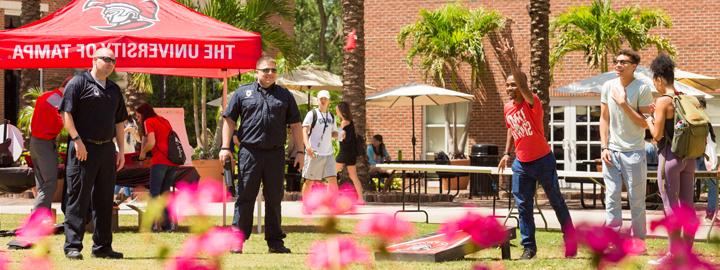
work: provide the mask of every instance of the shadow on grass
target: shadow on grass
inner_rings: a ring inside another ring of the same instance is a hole
[[[282,228],[283,232],[288,233],[323,233],[321,226],[311,225],[300,225],[294,224],[292,225],[283,225]],[[118,230],[113,233],[138,233],[138,226],[119,226]],[[178,233],[190,233],[190,228],[187,226],[180,226],[173,232]],[[350,234],[350,232],[340,231],[338,230],[333,232],[335,234]],[[257,226],[253,226],[252,234],[258,234]],[[265,227],[262,228],[265,229]]]

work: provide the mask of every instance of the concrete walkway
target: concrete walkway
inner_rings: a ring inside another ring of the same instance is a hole
[[[482,202],[479,207],[473,206],[459,206],[455,204],[435,204],[428,206],[422,206],[421,209],[429,212],[429,223],[442,223],[461,216],[468,210],[485,215],[492,215],[492,207],[486,206],[488,202]],[[402,208],[401,204],[370,204],[359,206],[355,214],[339,216],[340,218],[361,219],[376,213],[394,213]],[[571,206],[570,213],[576,226],[581,223],[602,224],[605,218],[605,209],[575,209]],[[10,199],[2,198],[0,202],[0,214],[28,214],[32,206],[33,200],[25,199]],[[282,217],[307,218],[315,217],[302,214],[302,203],[294,201],[283,201],[282,206]],[[649,226],[651,221],[660,219],[664,216],[661,210],[647,210],[648,237],[667,237],[666,232],[661,229],[651,233]],[[560,230],[560,225],[553,210],[541,201],[541,208],[547,222],[548,230]],[[707,239],[707,234],[711,224],[703,219],[705,210],[701,210],[696,213],[702,220],[702,224],[696,236],[696,240],[702,241]],[[400,213],[398,216],[406,220],[416,222],[425,222],[425,216],[421,213]],[[208,210],[208,215],[223,216],[222,203],[215,203]],[[507,214],[507,204],[497,206],[495,216],[502,216],[498,219],[502,222]],[[225,206],[227,217],[227,223],[231,223],[233,211],[233,204],[229,203]],[[120,215],[137,215],[136,212],[121,204]],[[544,225],[540,216],[536,213],[535,220],[538,230],[542,230]],[[512,226],[517,226],[515,219],[509,219],[507,225]],[[623,210],[623,215],[626,219],[630,217],[629,210]],[[625,220],[623,228],[629,228],[631,221]],[[713,228],[714,233],[720,233],[720,227]],[[53,208],[60,209],[59,203],[54,203]],[[140,207],[144,207],[144,203],[134,203]],[[413,209],[412,205],[408,205],[405,209]]]

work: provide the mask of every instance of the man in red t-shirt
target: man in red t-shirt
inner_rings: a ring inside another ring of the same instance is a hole
[[[52,199],[56,189],[56,184],[58,177],[58,157],[56,139],[63,127],[63,122],[60,114],[58,108],[62,99],[65,86],[72,77],[67,77],[59,88],[45,92],[37,98],[31,122],[30,152],[38,195],[34,205],[34,210],[40,207],[47,208],[51,208]]]
[[[168,120],[156,114],[151,105],[144,103],[136,108],[136,113],[139,119],[139,123],[145,128],[142,137],[143,144],[138,158],[144,160],[148,151],[152,153],[150,179],[150,193],[153,198],[161,195],[170,190],[174,183],[176,170],[178,165],[172,162],[168,158],[168,138],[172,128]],[[153,231],[175,231],[175,225],[171,223],[167,216],[167,211],[165,211],[164,220],[159,224],[153,225]]]
[[[538,181],[542,185],[561,225],[562,230],[567,237],[573,226],[569,211],[560,192],[556,167],[556,160],[549,147],[544,135],[543,120],[543,109],[539,98],[529,90],[525,74],[520,70],[511,47],[506,41],[501,49],[502,53],[501,60],[509,64],[512,74],[506,80],[506,90],[511,99],[504,107],[505,122],[508,128],[505,152],[497,168],[502,173],[511,157],[511,152],[513,139],[516,152],[516,157],[512,165],[512,190],[518,210],[521,241],[524,251],[520,259],[526,260],[531,259],[537,254],[537,248],[535,238],[535,225],[533,217],[534,198]],[[565,256],[572,257],[576,255],[576,248],[571,248],[566,250]],[[565,241],[573,241],[571,238]]]

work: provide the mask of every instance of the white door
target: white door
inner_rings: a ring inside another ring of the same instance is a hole
[[[553,101],[551,104],[550,139],[549,143],[557,160],[557,169],[568,171],[593,171],[595,166],[594,160],[600,159],[600,146],[599,127],[600,111],[599,98],[593,98],[591,99],[563,100]]]

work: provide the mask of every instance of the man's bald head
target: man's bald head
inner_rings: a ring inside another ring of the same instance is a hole
[[[116,62],[116,58],[114,52],[107,48],[100,48],[94,52],[93,57],[93,67],[91,72],[94,77],[100,80],[105,80],[113,71],[115,67]]]
[[[113,51],[108,48],[100,48],[95,51],[93,55],[93,58],[104,57],[110,57],[114,59],[115,57],[115,55]]]

